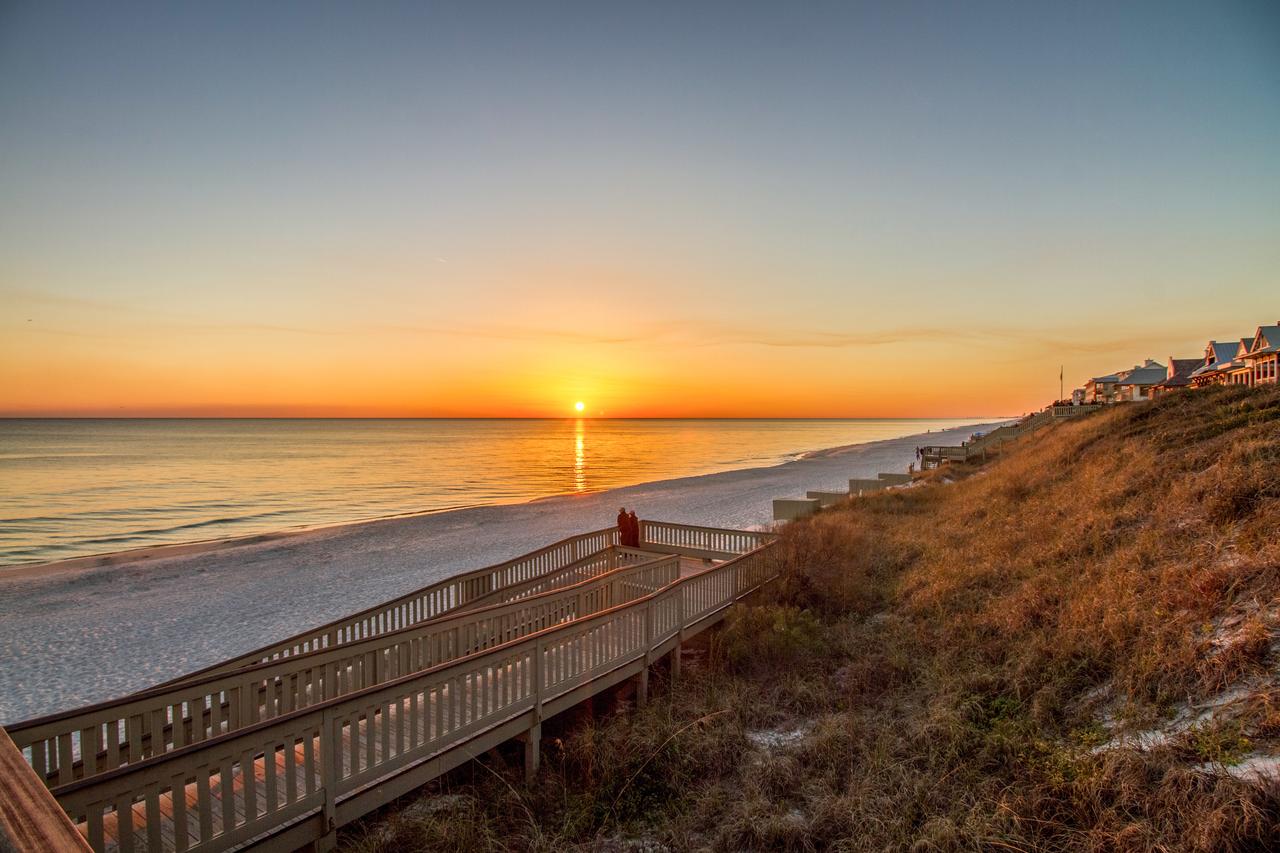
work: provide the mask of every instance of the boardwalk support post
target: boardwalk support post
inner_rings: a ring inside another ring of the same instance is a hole
[[[532,783],[536,777],[540,764],[540,746],[541,722],[530,727],[529,731],[520,737],[524,747],[524,770],[526,783]]]
[[[647,705],[648,697],[649,665],[647,654],[646,656],[643,669],[637,677],[635,699],[637,708],[643,708]]]

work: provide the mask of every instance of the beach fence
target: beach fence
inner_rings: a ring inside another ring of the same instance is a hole
[[[310,844],[331,845],[335,829],[508,739],[523,739],[528,772],[537,769],[541,720],[626,679],[635,679],[638,702],[647,696],[648,669],[666,654],[678,674],[681,643],[719,621],[730,606],[774,576],[768,551],[774,534],[644,521],[639,549],[616,545],[616,530],[585,534],[578,542],[602,545],[597,553],[543,560],[543,571],[481,594],[471,588],[443,614],[387,630],[369,614],[395,612],[390,604],[340,621],[344,625],[368,625],[370,634],[302,649],[289,642],[271,647],[288,653],[237,659],[133,695],[9,727],[22,760],[23,784],[34,780],[53,797],[93,850],[224,850],[243,847],[289,850]],[[492,568],[456,578],[513,578]],[[329,637],[332,625],[298,637]],[[682,563],[699,560],[697,572],[684,574]],[[18,783],[0,780],[0,795]],[[570,539],[534,553],[546,555]],[[483,600],[505,590],[499,602]]]

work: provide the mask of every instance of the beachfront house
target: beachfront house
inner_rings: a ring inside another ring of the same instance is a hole
[[[1167,368],[1148,358],[1144,363],[1120,374],[1115,386],[1115,400],[1120,401],[1138,401],[1151,399],[1151,388],[1167,378]]]
[[[1170,356],[1167,363],[1165,379],[1150,388],[1151,397],[1155,398],[1180,389],[1190,387],[1191,383],[1191,375],[1204,361],[1200,358],[1177,359]]]
[[[1248,338],[1241,338],[1237,345],[1236,351],[1231,363],[1226,369],[1226,384],[1252,386],[1252,376],[1251,365],[1243,359],[1249,352],[1252,341]]]
[[[1258,327],[1245,352],[1239,355],[1239,359],[1244,365],[1247,372],[1250,385],[1269,384],[1277,384],[1280,368],[1280,321],[1275,325]]]
[[[1207,343],[1201,365],[1191,375],[1192,386],[1198,388],[1219,384],[1227,384],[1231,365],[1239,346],[1238,341],[1220,342],[1211,340]]]
[[[1085,401],[1089,403],[1107,403],[1114,402],[1116,384],[1120,379],[1119,374],[1115,373],[1089,379],[1083,389]]]

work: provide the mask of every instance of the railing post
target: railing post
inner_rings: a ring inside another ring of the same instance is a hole
[[[684,591],[685,587],[681,585],[676,587],[677,609],[678,618],[676,639],[674,647],[671,653],[671,674],[673,681],[681,677],[681,656],[685,623]]]
[[[644,650],[642,662],[643,666],[637,682],[636,693],[636,704],[638,708],[643,708],[647,703],[648,693],[649,670],[651,662],[651,652],[653,644],[653,600],[646,602],[644,610],[643,636]]]
[[[336,842],[336,800],[339,778],[339,758],[337,753],[342,741],[340,733],[336,730],[338,725],[337,717],[333,710],[323,711],[319,738],[321,766],[321,780],[323,788],[322,837],[316,842],[316,851],[332,850]],[[355,741],[355,733],[353,729],[353,744]]]
[[[536,641],[532,657],[532,683],[534,702],[532,709],[532,725],[522,739],[524,743],[525,773],[526,783],[532,782],[537,773],[540,762],[540,737],[541,733],[544,648],[542,638]]]

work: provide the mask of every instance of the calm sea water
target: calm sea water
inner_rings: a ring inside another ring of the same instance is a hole
[[[254,534],[294,527],[525,500],[560,494],[601,490],[653,480],[776,464],[809,451],[902,436],[972,422],[957,420],[6,420],[0,421],[0,566],[68,558],[146,546]]]

